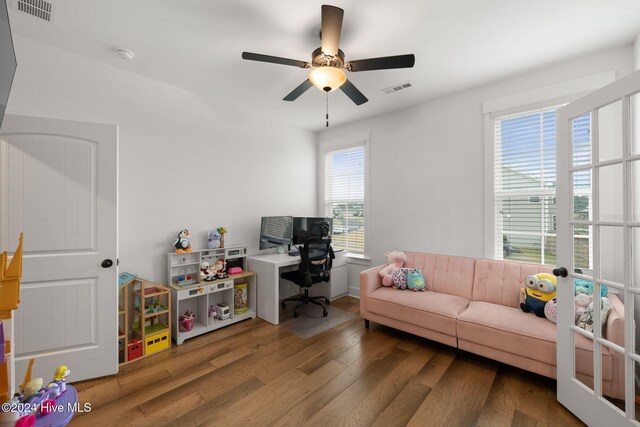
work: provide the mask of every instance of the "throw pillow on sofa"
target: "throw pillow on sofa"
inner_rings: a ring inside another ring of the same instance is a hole
[[[595,320],[593,310],[593,301],[580,317],[577,323],[577,326],[584,329],[589,332],[593,332],[593,324]],[[601,297],[601,308],[600,312],[601,316],[600,322],[602,328],[606,323],[607,318],[611,307],[611,303],[607,297]]]

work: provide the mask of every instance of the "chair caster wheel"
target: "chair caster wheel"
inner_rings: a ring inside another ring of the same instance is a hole
[[[286,309],[286,304],[283,302],[281,305],[282,309]]]
[[[326,301],[326,305],[330,305],[331,303],[331,301],[327,299]]]
[[[299,317],[299,313],[295,312],[294,311],[294,315],[293,313],[294,318],[298,318]]]
[[[328,313],[325,309],[323,312],[323,317],[327,317],[328,315]]]

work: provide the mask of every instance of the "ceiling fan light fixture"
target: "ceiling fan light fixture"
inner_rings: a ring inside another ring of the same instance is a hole
[[[309,75],[309,80],[314,86],[323,91],[329,92],[339,88],[347,79],[346,75],[342,69],[330,66],[321,66],[313,69]]]

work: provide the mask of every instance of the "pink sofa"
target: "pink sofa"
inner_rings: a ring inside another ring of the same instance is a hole
[[[416,293],[383,287],[379,273],[384,265],[369,269],[360,273],[360,312],[368,328],[369,320],[452,346],[552,378],[556,378],[556,326],[551,322],[519,309],[519,291],[527,275],[552,272],[549,266],[431,254],[407,252],[406,267],[419,267],[424,273],[427,291]],[[602,363],[603,393],[614,398],[624,398],[624,363],[622,355],[603,346]],[[577,377],[586,384],[593,385],[593,360],[590,340],[580,335],[576,335],[576,357]],[[612,306],[605,328],[605,338],[623,346],[624,307],[616,295],[609,294]]]

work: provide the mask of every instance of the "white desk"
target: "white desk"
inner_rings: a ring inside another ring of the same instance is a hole
[[[275,325],[279,324],[280,302],[280,273],[292,269],[300,264],[300,256],[292,256],[286,254],[272,254],[252,256],[247,258],[248,270],[257,273],[257,316]],[[332,266],[330,282],[323,284],[316,284],[310,288],[310,294],[315,295],[324,295],[332,299],[346,294],[348,289],[347,279],[346,252],[337,252]]]

